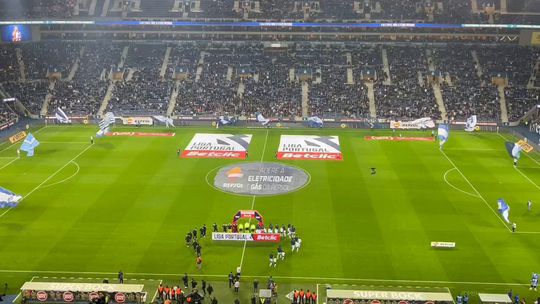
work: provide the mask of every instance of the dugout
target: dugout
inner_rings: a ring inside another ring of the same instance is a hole
[[[450,292],[422,292],[418,291],[388,290],[349,290],[327,289],[327,304],[360,304],[368,302],[374,304],[392,304],[405,302],[408,303],[413,302],[417,304],[436,304],[440,303],[445,304],[453,304],[453,298]]]
[[[58,282],[25,282],[21,288],[22,303],[64,303],[68,302],[85,304],[100,298],[109,299],[109,303],[141,304],[146,302],[147,293],[143,291],[144,285],[138,284],[117,284],[95,283],[80,283]]]
[[[498,304],[513,303],[513,302],[507,294],[494,294],[480,293],[478,294],[480,301],[480,303],[487,304]]]

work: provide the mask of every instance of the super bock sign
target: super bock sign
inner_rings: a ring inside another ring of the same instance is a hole
[[[300,189],[309,182],[309,176],[305,171],[298,168],[276,163],[244,163],[227,166],[219,169],[214,179],[213,185],[217,188],[224,191],[236,194],[247,195],[274,195],[288,193]]]

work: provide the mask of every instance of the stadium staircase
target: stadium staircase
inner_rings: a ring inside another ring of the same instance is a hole
[[[118,65],[118,69],[122,69],[125,63],[125,61],[127,57],[129,50],[129,46],[125,46],[122,51],[120,63]]]
[[[387,51],[383,48],[381,53],[383,64],[383,69],[387,76],[389,77],[382,83],[385,85],[390,85],[392,84],[390,71],[388,58],[387,53]]]
[[[113,92],[115,87],[114,82],[110,82],[109,84],[105,95],[98,111],[98,116],[102,116],[104,112],[107,108],[109,102],[112,97]]]
[[[166,114],[167,118],[171,116],[173,112],[177,102],[177,98],[179,94],[179,86],[180,82],[176,80],[174,89],[173,89],[170,97],[168,106]]]
[[[245,85],[244,85],[243,81],[240,81],[238,86],[237,93],[237,97],[239,101],[239,107],[241,108],[243,105],[243,101],[245,89]]]
[[[303,82],[302,85],[302,117],[306,118],[309,114],[309,85],[307,82]]]
[[[472,13],[477,14],[475,13],[480,13],[480,11],[478,9],[478,5],[477,0],[470,0],[471,4],[471,7]]]
[[[131,81],[136,70],[137,69],[131,68],[129,68],[128,71],[128,73],[125,79],[125,81]]]
[[[442,120],[446,121],[448,118],[446,110],[443,99],[442,93],[440,87],[440,85],[436,83],[433,83],[432,85],[433,91],[435,98],[436,102],[438,106],[439,112],[440,110]]]
[[[500,0],[500,13],[503,14],[507,13],[508,12],[507,7],[507,0]]]
[[[105,0],[105,1],[103,5],[102,10],[101,17],[106,17],[107,15],[110,4],[110,0]]]
[[[82,58],[84,54],[85,50],[85,46],[84,46],[80,49],[79,54],[79,56],[75,61],[71,68],[69,73],[66,79],[64,80],[68,81],[72,81],[79,67],[80,62],[80,58]]]
[[[296,79],[295,74],[295,70],[294,68],[290,68],[289,71],[289,82],[294,82]]]
[[[233,67],[229,66],[228,66],[227,70],[227,74],[226,77],[227,81],[232,81],[233,73]]]
[[[504,123],[508,123],[508,117],[506,101],[505,94],[505,89],[504,85],[498,85],[497,88],[499,94],[499,98],[501,115],[501,121]]]
[[[540,87],[537,85],[537,81],[540,77],[540,74],[538,69],[540,68],[540,57],[536,60],[535,66],[532,72],[527,85],[527,89],[536,89]]]
[[[52,92],[53,92],[55,87],[56,81],[54,80],[50,80],[49,82],[48,91],[45,97],[40,113],[41,116],[44,117],[47,115],[49,103],[53,96]]]
[[[346,56],[347,70],[347,84],[353,85],[354,84],[355,84],[353,71],[352,64],[352,57],[351,52],[348,52],[344,55]]]
[[[470,52],[472,53],[473,61],[474,61],[477,73],[477,75],[481,80],[483,75],[483,70],[481,66],[480,62],[478,58],[477,52],[474,50]]]
[[[347,67],[347,84],[352,85],[354,85],[355,84],[354,79],[353,73],[353,69],[349,67],[348,69]]]
[[[369,108],[370,114],[370,118],[375,119],[377,116],[376,111],[376,107],[374,91],[374,86],[373,82],[365,82],[366,87],[367,85],[368,91]],[[359,102],[361,102],[360,99]]]
[[[197,82],[200,80],[202,73],[203,69],[204,61],[205,56],[209,54],[205,52],[200,52],[200,56],[198,62],[198,66],[196,72],[195,82]]]
[[[16,48],[16,56],[19,67],[20,80],[22,81],[26,81],[25,68],[22,53],[22,49],[18,48]]]
[[[160,76],[163,80],[165,78],[167,70],[169,60],[171,51],[172,49],[171,47],[167,47],[164,58],[161,68],[160,72]]]

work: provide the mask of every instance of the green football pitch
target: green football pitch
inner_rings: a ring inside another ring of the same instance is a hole
[[[33,158],[15,158],[18,145],[0,144],[0,185],[25,197],[17,208],[0,210],[0,283],[5,280],[13,290],[33,277],[113,277],[120,268],[129,277],[178,280],[184,272],[219,281],[240,265],[245,278],[273,276],[283,282],[367,284],[390,286],[447,286],[455,290],[505,292],[512,287],[533,298],[527,287],[532,272],[540,272],[540,159],[534,152],[522,156],[518,168],[514,168],[504,146],[505,137],[511,139],[509,134],[453,132],[441,153],[436,142],[397,141],[364,141],[365,135],[391,135],[391,131],[379,131],[344,129],[215,129],[209,128],[143,129],[115,128],[122,131],[175,132],[175,137],[105,137],[90,145],[89,137],[95,133],[95,127],[75,126],[62,127],[50,126],[37,129],[33,133],[41,143]],[[247,162],[261,161],[287,163],[304,169],[311,177],[308,185],[298,191],[283,195],[254,197],[233,195],[216,190],[207,183],[217,168],[241,161],[222,159],[185,159],[177,157],[177,148],[184,149],[195,133],[253,134]],[[276,250],[276,244],[213,243],[208,237],[201,242],[204,261],[202,271],[196,270],[194,250],[185,246],[184,237],[192,228],[230,222],[236,211],[253,208],[263,215],[266,223],[293,224],[303,241],[300,252],[291,253],[288,242],[284,241],[287,257],[274,268],[268,268],[268,255]],[[344,161],[277,161],[275,157],[281,135],[338,135]],[[518,224],[515,234],[497,212],[497,198],[504,198],[511,207],[510,220]],[[456,242],[455,249],[435,249],[430,246],[431,241]],[[429,136],[430,132],[408,132],[403,134]],[[527,199],[535,202],[531,212],[527,210]],[[377,175],[371,175],[370,167],[377,167]]]

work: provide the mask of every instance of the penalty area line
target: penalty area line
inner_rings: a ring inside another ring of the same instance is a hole
[[[447,155],[441,148],[440,150],[441,152],[445,157],[460,174],[469,185],[475,192],[478,196],[495,215],[500,221],[507,229],[510,233],[512,231],[511,230],[508,226],[492,207],[491,207],[487,201],[473,185],[463,173]]]
[[[46,179],[33,189],[27,194],[19,201],[19,204],[26,198],[36,191],[37,190],[52,178],[66,167],[72,162],[73,162],[90,148],[94,145],[92,144],[91,144],[69,161],[56,171],[53,173]],[[13,209],[13,207],[9,207],[6,211],[1,214],[0,213],[0,218],[1,218],[11,210]]]

